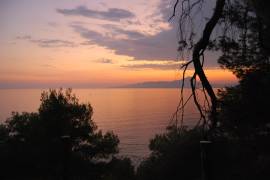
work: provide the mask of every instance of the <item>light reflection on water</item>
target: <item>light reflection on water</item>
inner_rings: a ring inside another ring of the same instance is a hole
[[[148,147],[149,141],[155,134],[164,132],[173,113],[176,109],[179,99],[180,92],[179,89],[74,89],[73,91],[77,96],[81,102],[86,103],[90,102],[94,110],[93,120],[97,123],[98,127],[104,131],[112,130],[120,139],[120,154],[128,156],[139,160],[148,155],[149,153]],[[16,111],[20,112],[24,111],[29,112],[37,111],[40,101],[40,95],[43,90],[35,89],[2,89],[0,92],[0,121],[3,122],[8,117],[12,111]],[[186,125],[193,125],[197,122],[198,114],[194,107],[193,101],[192,101],[186,105],[185,113],[186,117],[185,121]],[[190,94],[190,89],[185,89],[184,94],[186,99]]]

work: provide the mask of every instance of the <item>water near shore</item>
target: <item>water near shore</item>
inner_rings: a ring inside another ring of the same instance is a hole
[[[81,102],[85,103],[89,102],[93,106],[94,112],[93,118],[99,128],[105,131],[111,130],[119,136],[120,140],[120,154],[125,155],[138,160],[150,154],[148,148],[149,140],[154,137],[154,135],[165,131],[166,127],[169,123],[171,116],[175,112],[179,99],[180,92],[179,89],[155,89],[150,89],[74,89],[73,91]],[[0,121],[3,122],[8,117],[9,117],[12,111],[16,111],[20,112],[24,111],[29,112],[37,111],[40,103],[40,95],[43,90],[35,89],[2,89],[0,92]],[[192,101],[186,105],[185,114],[186,118],[185,123],[188,125],[193,125],[196,123],[198,116],[197,112],[194,107],[193,101]],[[190,89],[185,89],[185,99],[189,96],[191,92]]]

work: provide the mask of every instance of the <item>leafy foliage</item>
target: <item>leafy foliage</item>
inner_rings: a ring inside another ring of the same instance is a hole
[[[263,22],[261,18],[256,13],[252,3],[249,1],[240,0],[242,1],[233,1],[227,2],[224,10],[222,18],[219,23],[222,29],[222,32],[220,36],[210,43],[210,49],[214,49],[215,51],[220,50],[223,54],[218,58],[218,62],[225,68],[232,70],[237,77],[243,78],[246,74],[264,67],[265,65],[269,65],[270,61],[269,56],[269,52],[265,47],[264,38],[266,34],[266,29],[268,28]]]

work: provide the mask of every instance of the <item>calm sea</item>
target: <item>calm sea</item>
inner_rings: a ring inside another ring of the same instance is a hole
[[[93,106],[94,112],[93,118],[99,128],[104,131],[111,130],[119,136],[120,140],[120,154],[136,159],[141,159],[149,154],[148,144],[150,139],[156,134],[164,132],[170,121],[171,116],[175,111],[179,101],[180,89],[74,89],[73,91],[82,103],[89,103]],[[31,112],[37,111],[40,103],[40,95],[43,90],[37,89],[0,89],[0,121],[2,122],[9,117],[12,111],[24,112],[22,111]],[[185,111],[185,125],[194,125],[198,118],[198,114],[194,107],[193,101],[187,104]],[[184,93],[186,99],[191,92],[190,89],[185,89]]]

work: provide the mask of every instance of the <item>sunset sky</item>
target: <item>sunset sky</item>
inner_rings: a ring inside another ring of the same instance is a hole
[[[180,79],[182,73],[178,69],[180,64],[183,60],[179,58],[177,50],[177,22],[168,22],[174,1],[166,0],[63,0],[0,0],[0,84],[0,88],[19,87],[57,87],[61,86],[78,87],[107,87],[147,81],[168,81]],[[226,83],[236,80],[230,72],[219,69],[216,60],[217,55],[209,53],[206,57],[206,72],[211,82]],[[202,20],[206,18],[202,16]]]

